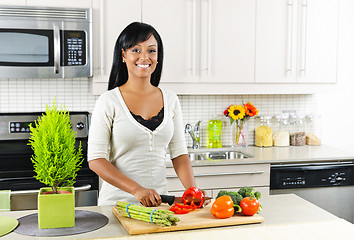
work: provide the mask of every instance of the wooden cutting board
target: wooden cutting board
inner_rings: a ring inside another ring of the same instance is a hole
[[[213,216],[210,211],[211,209],[212,203],[201,209],[197,209],[187,214],[176,215],[180,220],[176,226],[165,227],[159,226],[155,224],[129,218],[122,216],[113,206],[112,210],[115,215],[119,220],[125,228],[131,235],[151,233],[164,232],[184,230],[192,229],[207,228],[224,226],[239,225],[244,224],[259,223],[264,221],[263,217],[257,214],[253,216],[246,216],[238,213],[231,217],[226,219],[219,219]],[[168,209],[171,207],[166,204],[162,204],[156,209]]]

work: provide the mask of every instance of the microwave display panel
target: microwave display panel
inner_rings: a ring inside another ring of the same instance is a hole
[[[64,33],[64,66],[86,65],[86,43],[85,32],[83,31],[71,31],[65,30]]]

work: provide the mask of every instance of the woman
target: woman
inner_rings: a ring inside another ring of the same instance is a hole
[[[161,204],[160,194],[167,194],[165,157],[169,148],[173,166],[185,189],[196,186],[191,165],[189,159],[185,141],[181,110],[178,98],[174,93],[158,88],[163,64],[163,46],[160,36],[151,25],[135,22],[127,26],[119,36],[115,45],[113,64],[110,76],[108,91],[101,95],[97,101],[92,116],[88,146],[88,155],[89,167],[104,180],[99,195],[98,205],[114,205],[117,200],[123,200],[135,203],[139,202],[146,206],[157,206]]]

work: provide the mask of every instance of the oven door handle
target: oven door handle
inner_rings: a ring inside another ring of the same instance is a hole
[[[38,194],[40,190],[38,189],[34,190],[27,190],[15,191],[11,191],[11,195],[29,194]],[[78,191],[86,191],[90,189],[91,189],[92,186],[89,184],[87,185],[82,186],[78,187],[76,187],[73,189],[77,192]]]

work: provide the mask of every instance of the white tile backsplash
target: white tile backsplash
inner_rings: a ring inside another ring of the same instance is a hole
[[[189,123],[193,125],[200,120],[202,120],[200,136],[201,138],[201,145],[206,147],[208,140],[208,134],[207,129],[209,120],[215,118],[221,119],[223,123],[222,136],[222,142],[223,146],[230,146],[232,143],[231,134],[231,128],[229,119],[223,116],[224,110],[231,104],[236,105],[248,102],[251,102],[259,111],[259,115],[274,115],[282,112],[282,110],[296,110],[298,114],[306,115],[316,113],[316,99],[314,95],[200,95],[196,96],[190,95],[185,96],[180,96],[181,103],[184,119],[184,124]],[[253,116],[247,123],[247,127],[248,143],[250,145],[254,145],[254,136],[255,122]],[[192,146],[192,139],[187,135],[188,146]]]
[[[56,96],[58,104],[64,104],[69,111],[87,111],[92,112],[95,102],[98,97],[91,94],[91,80],[86,78],[77,78],[73,79],[0,79],[0,112],[32,112],[45,111],[45,104],[51,104]],[[201,130],[201,140],[202,146],[206,146],[207,142],[207,125],[209,120],[216,117],[220,118],[223,122],[222,139],[222,144],[225,146],[231,145],[231,128],[228,119],[223,116],[223,112],[230,104],[241,104],[249,101],[257,107],[260,115],[273,115],[279,113],[283,110],[295,109],[299,114],[306,114],[315,113],[316,105],[316,99],[314,95],[181,95],[180,98],[184,120],[184,124],[189,123],[193,125],[198,121],[202,119]],[[248,144],[253,145],[254,141],[253,130],[254,132],[254,118],[248,122],[248,131],[249,135]],[[186,135],[189,146],[193,145],[190,137]]]

